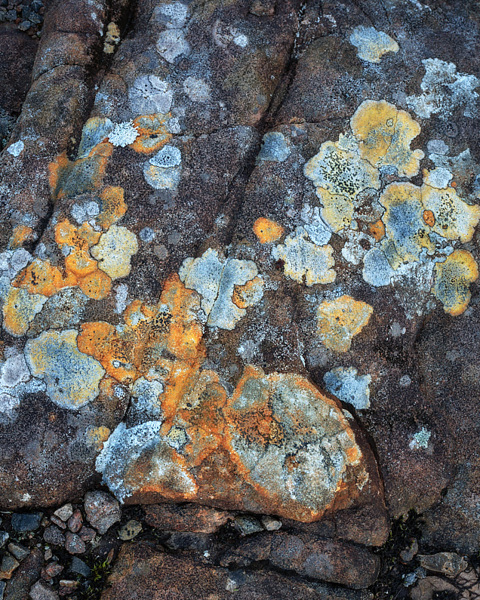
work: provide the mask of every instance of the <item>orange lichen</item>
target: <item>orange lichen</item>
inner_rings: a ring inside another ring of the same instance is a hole
[[[17,277],[13,283],[14,287],[19,287],[25,289],[31,294],[40,294],[49,297],[55,294],[62,288],[75,286],[77,282],[76,277],[71,273],[67,273],[65,277],[58,268],[52,265],[47,261],[36,259],[25,268]]]
[[[318,308],[317,314],[318,320],[318,329],[321,340],[327,348],[340,352],[345,352],[350,349],[352,338],[359,333],[368,323],[373,312],[373,308],[365,302],[354,300],[351,296],[344,295],[331,302],[327,301],[322,302]]]
[[[106,298],[109,294],[111,290],[112,280],[107,274],[100,270],[97,269],[88,275],[82,278],[79,282],[79,287],[85,295],[92,299],[99,300]]]
[[[70,164],[66,150],[58,156],[48,165],[49,177],[49,185],[52,192],[55,197],[56,191],[58,189],[59,185],[60,178]]]
[[[124,200],[124,188],[117,186],[107,186],[101,191],[100,198],[102,202],[102,209],[96,220],[99,225],[105,230],[118,221],[126,212],[127,206]]]
[[[167,130],[166,124],[171,115],[152,114],[137,117],[133,122],[140,135],[135,140],[131,147],[137,152],[145,154],[150,154],[159,150],[171,140],[172,136]]]
[[[26,290],[19,288],[11,287],[8,293],[3,306],[3,326],[11,335],[18,336],[24,335],[27,331],[31,322],[35,316],[42,308],[47,299],[45,296],[38,294],[29,294]]]
[[[255,222],[253,226],[253,230],[261,244],[276,242],[280,239],[284,232],[284,228],[277,223],[269,219],[263,217],[259,217]]]
[[[263,295],[264,281],[258,276],[243,285],[235,285],[233,294],[232,295],[232,301],[239,309],[246,309],[259,302]]]
[[[382,220],[379,220],[374,223],[369,223],[368,228],[370,235],[372,235],[377,242],[384,238],[385,236],[385,226]]]
[[[105,443],[108,439],[111,432],[109,428],[104,426],[98,427],[91,427],[87,428],[86,435],[86,442],[88,446],[93,447],[96,452],[101,451]]]
[[[27,240],[32,239],[34,233],[32,228],[24,225],[17,225],[14,229],[8,245],[12,249],[16,249],[22,247]]]
[[[430,210],[424,210],[423,215],[423,219],[426,224],[432,228],[435,224],[435,217],[432,211]]]

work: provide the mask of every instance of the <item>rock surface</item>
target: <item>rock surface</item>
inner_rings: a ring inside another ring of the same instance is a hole
[[[357,546],[381,546],[388,538],[389,520],[415,510],[425,514],[424,539],[435,547],[473,554],[480,541],[478,501],[480,473],[478,412],[479,356],[478,280],[480,204],[479,79],[480,22],[474,1],[406,2],[263,0],[101,1],[59,0],[48,4],[38,49],[14,27],[0,33],[25,46],[17,71],[8,52],[0,76],[9,80],[0,108],[20,115],[0,159],[0,509],[55,508],[86,494],[85,515],[101,536],[120,519],[120,504],[179,503],[183,506],[147,508],[147,523],[177,534],[175,545],[185,544],[189,533],[207,536],[228,525],[238,511],[278,518],[306,548],[294,570],[302,576],[367,588],[378,573],[377,561],[362,547],[357,550],[369,565],[352,578],[341,570]],[[96,534],[65,508],[43,533],[45,540],[81,554]],[[210,594],[224,593],[225,572],[208,566]],[[266,561],[279,568],[258,516],[255,522]],[[166,554],[153,559],[172,570]],[[100,480],[117,499],[97,489]],[[195,563],[191,580],[203,569]],[[185,502],[206,506],[197,511]]]

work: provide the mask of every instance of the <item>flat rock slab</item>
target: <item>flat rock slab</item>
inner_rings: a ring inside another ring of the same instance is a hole
[[[389,520],[410,510],[427,511],[428,538],[467,552],[478,546],[478,437],[476,395],[478,384],[478,248],[480,149],[477,127],[480,113],[476,57],[480,38],[478,19],[472,3],[361,2],[286,2],[216,1],[118,3],[71,0],[50,6],[21,115],[0,161],[0,290],[2,338],[0,349],[0,507],[9,509],[62,505],[101,480],[121,503],[191,502],[224,510],[276,515],[295,524],[321,521],[311,531],[330,530],[333,537],[369,545],[384,543]],[[101,533],[117,519],[119,508],[99,504],[89,518]],[[82,546],[69,535],[71,552]],[[462,516],[451,525],[459,506]]]

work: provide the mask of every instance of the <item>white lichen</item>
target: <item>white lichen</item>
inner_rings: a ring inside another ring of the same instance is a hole
[[[373,63],[379,63],[382,56],[389,52],[397,53],[399,49],[398,43],[385,33],[372,27],[359,26],[355,28],[350,36],[350,43],[358,48],[357,55],[363,60]]]
[[[133,121],[130,121],[121,123],[115,125],[113,129],[108,136],[108,140],[115,146],[125,147],[133,143],[140,134],[136,127],[134,126]]]
[[[369,386],[371,382],[371,375],[358,375],[357,369],[352,367],[345,368],[343,367],[338,367],[326,373],[323,378],[327,390],[342,401],[350,404],[358,410],[366,409],[370,407],[370,391]]]

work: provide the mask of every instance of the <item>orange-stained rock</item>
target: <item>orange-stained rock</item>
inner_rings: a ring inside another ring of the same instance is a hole
[[[97,461],[97,469],[103,473],[104,481],[120,500],[128,503],[160,500],[193,501],[228,509],[233,508],[280,515],[302,521],[318,520],[328,508],[348,506],[358,497],[370,478],[366,461],[351,426],[337,405],[321,393],[301,375],[274,373],[267,375],[259,368],[248,366],[230,398],[214,372],[199,370],[198,364],[187,364],[183,361],[174,361],[169,365],[163,360],[160,372],[170,371],[163,380],[166,391],[158,396],[162,418],[142,422],[128,429],[123,423],[112,433]]]

